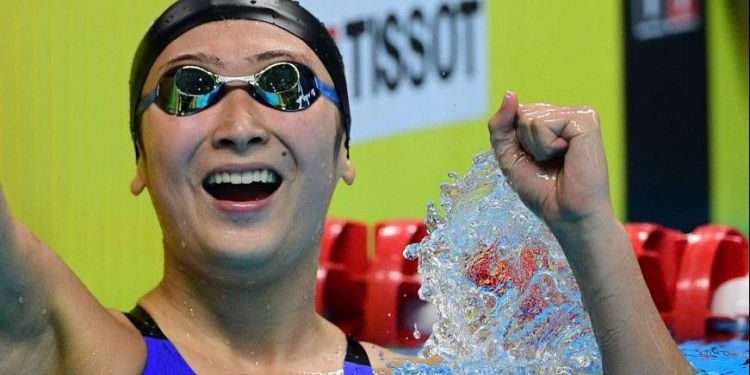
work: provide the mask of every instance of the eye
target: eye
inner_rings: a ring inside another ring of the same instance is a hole
[[[198,96],[207,94],[214,90],[215,86],[215,80],[210,74],[200,69],[190,67],[186,67],[178,70],[175,75],[175,85],[182,93],[193,96]]]
[[[294,88],[299,84],[299,74],[297,69],[294,65],[287,63],[282,63],[272,67],[262,74],[257,83],[260,88],[266,92],[277,93],[285,92]]]

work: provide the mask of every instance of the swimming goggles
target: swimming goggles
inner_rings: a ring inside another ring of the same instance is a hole
[[[318,79],[310,69],[300,64],[289,62],[280,62],[271,65],[254,75],[237,77],[228,77],[217,74],[200,67],[191,65],[178,67],[162,77],[157,87],[142,99],[137,107],[135,115],[140,116],[153,102],[167,113],[178,116],[187,116],[195,114],[219,102],[226,91],[224,88],[226,83],[240,81],[247,83],[250,95],[259,102],[269,107],[285,112],[294,112],[303,110],[309,107],[322,95],[340,108],[340,99],[335,89]]]

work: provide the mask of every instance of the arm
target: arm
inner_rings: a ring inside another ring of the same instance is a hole
[[[52,250],[12,217],[3,193],[0,188],[0,373],[27,373],[31,374],[64,373],[86,374],[115,372],[120,373],[137,373],[145,360],[145,349],[139,337],[125,325],[119,322],[99,304],[72,272]]]
[[[587,108],[558,107],[544,104],[520,105],[514,93],[507,93],[500,109],[489,122],[490,138],[500,167],[512,183],[524,203],[548,225],[560,243],[581,288],[584,304],[591,318],[597,342],[600,348],[605,372],[619,374],[681,374],[692,373],[692,369],[685,360],[666,329],[653,303],[623,227],[615,217],[610,200],[607,169],[597,113]],[[540,178],[541,174],[552,178]]]

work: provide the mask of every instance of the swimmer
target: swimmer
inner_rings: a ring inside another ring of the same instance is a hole
[[[348,156],[350,117],[344,72],[339,51],[323,26],[296,2],[285,0],[181,0],[167,10],[148,31],[135,55],[131,83],[131,117],[137,164],[130,191],[137,196],[147,189],[163,232],[164,268],[163,280],[127,313],[105,309],[54,252],[13,217],[0,189],[0,374],[217,374],[345,374],[388,373],[388,364],[403,358],[373,344],[356,342],[315,312],[314,297],[319,248],[324,221],[337,181],[353,184],[356,170]],[[607,171],[597,115],[591,109],[519,104],[516,94],[508,92],[499,111],[489,121],[490,141],[500,164],[527,205],[548,224],[560,242],[580,285],[608,374],[649,374],[688,373],[692,372],[666,330],[650,298],[623,227],[614,216],[609,196]],[[557,178],[546,180],[535,177],[540,172]]]

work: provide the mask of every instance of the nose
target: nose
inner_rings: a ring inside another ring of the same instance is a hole
[[[237,153],[244,153],[254,146],[261,145],[268,142],[269,135],[267,130],[258,117],[252,115],[253,112],[257,114],[257,108],[260,104],[254,101],[246,90],[232,88],[220,102],[218,124],[213,135],[212,143],[215,148],[227,148],[232,150]]]

